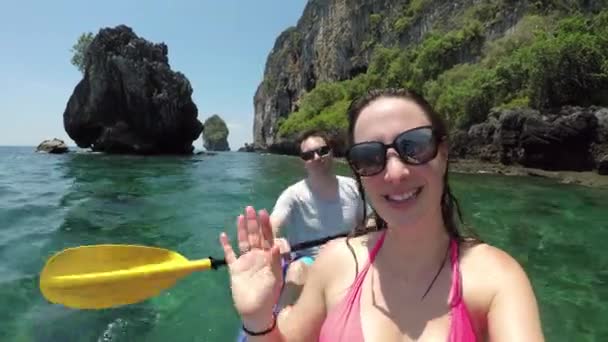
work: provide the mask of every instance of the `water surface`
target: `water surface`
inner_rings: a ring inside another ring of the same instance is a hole
[[[235,218],[247,204],[270,210],[282,189],[304,175],[298,160],[290,157],[241,153],[220,153],[214,156],[161,157],[111,156],[95,154],[50,155],[33,153],[33,148],[0,147],[0,318],[0,341],[232,341],[239,324],[231,302],[226,269],[193,274],[160,295],[142,303],[114,309],[94,311],[77,311],[48,303],[38,291],[38,275],[46,259],[59,250],[84,244],[113,243],[143,244],[176,250],[191,259],[222,255],[216,238],[223,229],[233,235]],[[608,238],[608,191],[561,184],[538,178],[454,174],[453,180],[454,191],[459,198],[467,220],[484,240],[506,250],[521,262],[530,276],[538,296],[547,341],[608,341],[608,329],[603,322],[608,315],[608,254],[604,251]],[[349,174],[345,166],[338,166],[339,174]]]

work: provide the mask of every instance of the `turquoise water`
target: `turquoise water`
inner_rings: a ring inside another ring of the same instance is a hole
[[[226,230],[233,236],[235,219],[246,204],[270,209],[281,189],[303,176],[297,159],[282,156],[241,153],[220,153],[214,156],[172,157],[144,157],[83,154],[51,155],[33,153],[33,148],[0,147],[0,337],[0,341],[233,341],[239,323],[232,307],[226,269],[193,274],[159,296],[139,304],[101,311],[78,311],[47,303],[38,290],[38,275],[47,257],[60,250],[77,245],[103,243],[137,243],[173,249],[192,259],[222,255],[217,240],[220,231]],[[608,341],[608,327],[603,323],[608,314],[608,254],[604,251],[608,238],[608,191],[554,183],[544,179],[475,175],[453,175],[454,188],[469,221],[485,240],[509,251],[523,264],[531,278],[539,299],[544,329],[548,341]],[[348,174],[346,167],[338,167],[339,173]]]

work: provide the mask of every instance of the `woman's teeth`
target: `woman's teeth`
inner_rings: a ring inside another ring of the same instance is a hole
[[[415,189],[410,191],[406,193],[400,194],[390,195],[386,195],[385,198],[389,201],[401,202],[409,200],[416,197],[420,192],[422,188],[417,188]]]

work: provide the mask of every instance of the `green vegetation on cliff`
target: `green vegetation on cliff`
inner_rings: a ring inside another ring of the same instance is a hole
[[[290,137],[302,130],[314,127],[342,132],[346,127],[346,111],[350,101],[372,87],[407,87],[422,93],[453,126],[464,128],[484,120],[491,108],[526,106],[539,109],[567,105],[608,105],[608,9],[594,15],[572,14],[578,5],[577,1],[536,1],[529,14],[524,17],[508,35],[496,40],[486,40],[483,29],[495,22],[505,2],[491,1],[471,8],[460,18],[454,19],[457,27],[447,31],[436,29],[428,33],[421,43],[407,48],[376,46],[368,70],[352,79],[330,83],[321,83],[301,98],[298,110],[279,122],[279,136]],[[393,26],[395,30],[403,30],[415,18],[428,1],[413,1],[403,16]],[[469,63],[458,63],[464,60]]]
[[[425,7],[429,5],[430,1],[428,0],[412,0],[406,8],[402,15],[394,22],[393,27],[395,31],[402,33],[406,31],[410,26],[414,20],[418,19],[422,11]]]
[[[80,35],[76,43],[75,43],[70,51],[74,54],[71,59],[72,66],[73,65],[80,71],[84,73],[86,68],[85,57],[86,51],[91,42],[93,41],[94,37],[93,33],[88,32]]]

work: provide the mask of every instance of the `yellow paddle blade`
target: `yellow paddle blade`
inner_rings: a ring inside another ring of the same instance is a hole
[[[177,280],[195,271],[212,268],[212,259],[190,261],[178,253],[161,248],[133,245],[115,245],[109,244],[85,246],[67,249],[56,254],[48,260],[40,275],[40,289],[45,298],[51,302],[62,304],[69,307],[83,309],[100,309],[136,303],[156,295],[175,284]]]

